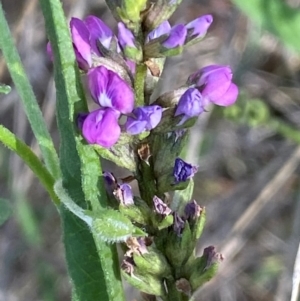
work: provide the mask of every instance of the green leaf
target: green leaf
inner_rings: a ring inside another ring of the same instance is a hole
[[[71,200],[84,209],[90,208],[91,204],[93,210],[106,207],[106,200],[104,188],[101,184],[102,174],[99,159],[93,149],[89,146],[83,146],[79,140],[75,124],[77,113],[87,111],[87,107],[80,80],[80,76],[76,61],[68,28],[62,8],[61,2],[57,0],[40,0],[45,20],[46,27],[53,51],[54,61],[55,80],[57,93],[57,118],[61,142],[60,149],[60,163],[63,179],[63,186]],[[117,254],[115,245],[109,245],[104,242],[95,239],[88,225],[62,206],[60,210],[63,222],[64,242],[69,273],[73,284],[73,296],[75,301],[120,301],[124,300]]]
[[[30,123],[31,127],[40,147],[46,165],[52,176],[56,179],[60,178],[60,173],[58,159],[56,151],[53,142],[46,126],[46,124],[28,79],[25,72],[11,35],[0,2],[0,49],[1,49],[10,73],[16,87],[23,103],[24,109]]]
[[[10,93],[11,89],[11,87],[7,85],[3,84],[0,84],[0,93],[5,94],[6,94]]]
[[[193,179],[190,179],[187,188],[183,190],[176,190],[174,193],[174,195],[171,209],[178,212],[183,213],[184,208],[187,203],[191,201],[193,193],[194,187],[194,183]]]
[[[253,0],[249,1],[239,0],[233,0],[234,3],[251,19],[256,22],[261,26],[275,35],[283,42],[288,46],[292,48],[298,52],[300,52],[300,10],[290,7],[285,1],[279,0],[273,0],[269,1],[263,0]]]
[[[119,212],[115,210],[105,210],[104,212],[99,212],[94,216],[92,224],[92,231],[95,233],[99,240],[102,240],[108,242],[115,242],[126,241],[129,237],[134,236],[145,236],[146,234],[141,230],[133,225],[129,219]]]
[[[9,203],[6,199],[0,198],[0,226],[11,216],[12,212],[12,211],[11,207]]]

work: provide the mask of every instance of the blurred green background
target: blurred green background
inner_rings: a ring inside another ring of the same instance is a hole
[[[194,197],[200,205],[206,206],[208,219],[204,234],[199,243],[199,254],[207,245],[215,245],[225,258],[217,277],[200,290],[196,300],[215,301],[271,301],[300,300],[296,295],[300,274],[300,259],[296,262],[300,236],[300,185],[299,172],[300,152],[300,0],[185,0],[171,19],[171,23],[188,22],[202,14],[213,14],[214,22],[206,38],[199,44],[193,46],[181,56],[169,59],[157,90],[157,95],[171,90],[184,83],[189,74],[208,64],[229,64],[234,71],[235,81],[240,88],[239,100],[234,106],[226,108],[216,107],[201,115],[196,126],[192,129],[186,160],[199,165],[199,171],[196,176]],[[31,173],[16,156],[0,145],[0,301],[70,301],[70,284],[67,277],[58,215],[47,195]],[[51,63],[45,51],[47,40],[38,0],[2,0],[8,21],[27,72],[54,139],[58,144],[58,137],[55,120],[55,90],[53,82]],[[0,82],[12,86],[10,94],[0,94],[0,122],[6,126],[23,139],[39,154],[38,149],[2,57],[0,57]],[[116,30],[116,24],[102,0],[62,0],[67,18],[74,16],[81,18],[89,14],[95,14]],[[140,300],[134,290],[126,286],[128,300]],[[105,169],[116,169],[105,161]],[[125,176],[129,174],[119,171]]]

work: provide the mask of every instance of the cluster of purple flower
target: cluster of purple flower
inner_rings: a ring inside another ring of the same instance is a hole
[[[79,67],[87,73],[88,86],[93,99],[99,108],[87,114],[79,114],[78,123],[87,142],[91,144],[98,144],[106,148],[113,146],[118,140],[122,131],[135,135],[151,130],[159,124],[162,117],[163,109],[157,105],[135,107],[134,85],[131,81],[105,66],[97,64],[97,57],[105,57],[108,52],[116,53],[123,61],[131,78],[134,77],[136,63],[141,63],[145,59],[173,55],[170,51],[190,44],[203,38],[213,20],[211,15],[204,15],[185,25],[179,24],[171,27],[168,21],[163,22],[146,36],[142,46],[136,41],[132,32],[122,23],[118,23],[118,38],[114,35],[111,29],[101,20],[94,16],[88,16],[83,20],[72,18],[70,26],[74,49]],[[227,66],[212,65],[201,69],[188,78],[186,91],[181,97],[175,111],[175,116],[183,116],[178,125],[182,125],[190,118],[199,116],[204,110],[206,105],[210,102],[224,107],[234,103],[238,94],[238,89],[232,82],[232,70]],[[122,129],[119,123],[120,115],[127,115],[127,120]]]

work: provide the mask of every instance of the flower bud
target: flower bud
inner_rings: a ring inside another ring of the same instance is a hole
[[[190,88],[182,95],[178,103],[178,105],[175,112],[175,116],[183,115],[182,116],[182,118],[178,125],[181,125],[185,123],[185,121],[193,117],[198,117],[204,110],[203,102],[203,98],[200,92],[195,88]]]
[[[130,185],[125,183],[120,185],[119,186],[114,192],[115,195],[121,205],[125,206],[129,206],[134,204],[132,191]]]
[[[122,22],[118,22],[118,39],[125,56],[135,62],[140,62],[142,59],[142,52],[139,45],[139,47],[137,47],[136,42],[134,36],[130,30],[126,28],[126,27]]]
[[[210,15],[205,15],[196,19],[185,25],[186,28],[188,32],[186,38],[185,45],[191,45],[196,43],[203,39],[208,29],[212,23],[214,18]]]
[[[186,162],[179,158],[176,158],[174,167],[173,172],[174,179],[176,184],[180,182],[184,182],[193,177],[195,173],[196,173],[198,169],[197,166],[194,166]]]
[[[122,6],[117,8],[117,12],[121,19],[125,24],[131,25],[131,23],[139,23],[141,20],[141,13],[146,7],[147,0],[123,0],[121,5]]]
[[[111,108],[121,113],[126,114],[130,113],[133,109],[134,105],[134,95],[132,90],[125,81],[120,78],[118,74],[102,66],[100,66],[90,70],[87,75],[88,79],[88,83],[91,94],[96,103],[103,107]]]
[[[150,274],[159,277],[166,277],[170,275],[171,273],[171,269],[164,255],[157,249],[155,247],[151,246],[152,247],[148,247],[148,253],[145,253],[141,255],[136,253],[134,254],[133,255],[134,262],[137,267],[142,274],[145,275]]]
[[[109,108],[104,109],[99,109],[89,113],[85,119],[83,123],[82,129],[82,133],[87,142],[91,144],[98,144],[106,148],[110,148],[112,146],[116,143],[120,136],[121,131],[120,127],[118,123],[119,113]]]
[[[141,275],[136,267],[134,267],[132,273],[130,268],[129,268],[123,264],[121,272],[122,272],[122,275],[127,282],[140,291],[151,295],[160,296],[165,295],[165,291],[163,283],[163,280],[155,276],[149,274],[145,275]],[[131,272],[131,276],[128,272],[127,271]]]
[[[169,24],[168,22],[164,22],[157,31],[154,31],[149,34],[147,38],[151,41],[145,45],[144,49],[144,53],[146,58],[157,58],[171,56],[179,55],[183,50],[183,46],[186,38],[187,30],[184,25],[180,24],[174,26],[174,27],[170,28],[168,32],[167,31]],[[150,39],[153,37],[157,35],[158,37],[152,40]],[[162,33],[166,32],[165,34]]]
[[[197,204],[195,200],[187,204],[184,210],[185,214],[186,217],[189,222],[192,234],[193,240],[198,240],[200,237],[203,231],[204,226],[206,221],[206,214],[205,207],[201,207]]]
[[[160,215],[166,216],[170,215],[172,211],[161,199],[156,196],[153,197],[154,208],[156,213]]]
[[[161,119],[162,115],[162,109],[160,106],[154,105],[155,106],[151,106],[139,107],[135,108],[132,113],[134,117],[128,116],[127,121],[125,127],[126,127],[126,131],[132,135],[136,135],[141,133],[145,131],[149,131],[157,126]]]
[[[90,33],[90,44],[92,49],[95,54],[99,56],[103,56],[105,54],[100,51],[98,44],[100,42],[103,47],[108,50],[110,49],[114,35],[111,29],[100,19],[94,16],[90,15],[90,16],[86,17],[84,21],[84,22]]]
[[[211,102],[217,105],[223,106],[227,106],[231,105],[236,101],[238,94],[238,89],[236,85],[232,83],[232,72],[229,66],[212,65],[203,68],[191,75],[188,79],[188,84],[193,84],[198,88],[206,102]]]
[[[173,230],[167,237],[165,248],[165,253],[168,260],[174,268],[180,268],[185,265],[185,264],[191,255],[195,247],[196,242],[192,240],[190,228],[188,222],[185,222],[183,230],[180,236]],[[174,219],[174,223],[175,223],[177,219]]]
[[[190,285],[191,283],[192,291],[194,292],[205,283],[209,281],[212,277],[214,277],[217,271],[219,263],[223,260],[223,256],[215,251],[215,248],[212,246],[205,248],[202,256],[194,261],[194,263],[193,267],[191,271],[191,275],[189,279]]]

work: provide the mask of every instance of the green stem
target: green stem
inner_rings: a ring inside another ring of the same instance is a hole
[[[281,135],[289,139],[298,144],[300,144],[300,140],[299,129],[297,129],[283,121],[278,119],[272,119],[271,122],[273,128]]]
[[[15,46],[7,23],[4,14],[1,3],[0,4],[0,47],[7,64],[9,71],[23,103],[24,109],[30,123],[33,132],[37,140],[47,167],[50,172],[55,179],[61,178],[60,173],[58,157],[52,140],[46,125],[40,109],[28,79],[25,72],[18,53]]]
[[[145,64],[141,63],[136,66],[135,81],[134,85],[135,91],[135,98],[136,106],[143,106],[145,102],[144,98],[144,94],[145,80],[147,71],[147,67]]]
[[[18,155],[33,172],[35,174],[49,194],[55,205],[59,205],[60,202],[58,198],[53,189],[54,183],[54,179],[39,159],[28,146],[7,129],[0,124],[0,141],[7,147]]]

